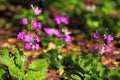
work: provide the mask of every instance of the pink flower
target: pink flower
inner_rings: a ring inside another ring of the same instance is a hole
[[[102,47],[100,51],[100,54],[103,54],[105,51],[105,47]]]
[[[106,48],[105,52],[108,53],[112,52],[111,51],[111,49],[110,48]]]
[[[32,46],[30,43],[26,43],[25,45],[25,49],[28,50],[30,50]]]
[[[26,35],[25,32],[19,32],[17,36],[17,40],[18,39],[24,40],[24,36]]]
[[[42,23],[40,22],[37,23],[37,28],[41,30],[42,28]]]
[[[28,24],[28,19],[26,18],[22,18],[22,24],[24,25]]]
[[[32,44],[32,49],[35,50],[37,50],[37,52],[40,48],[39,44],[34,44],[33,46]]]
[[[55,16],[54,19],[58,25],[61,24],[60,16]]]
[[[99,39],[100,38],[100,34],[96,29],[96,31],[93,35],[94,40],[95,39]]]
[[[37,52],[40,48],[39,44],[36,44],[35,46],[35,50],[37,50]]]
[[[38,24],[36,18],[31,22],[32,28],[35,28],[33,29],[37,28]]]
[[[63,39],[64,39],[66,43],[71,43],[72,41],[71,36],[69,35],[65,35]]]
[[[68,17],[60,16],[55,16],[54,19],[57,25],[58,24],[59,25],[63,23],[67,25],[69,24],[69,22]]]
[[[98,48],[100,47],[97,46],[95,46],[92,48],[92,52],[98,52]]]
[[[44,28],[44,31],[49,35],[55,35],[57,37],[62,37],[62,35],[57,29],[49,28]]]
[[[37,8],[34,10],[34,14],[36,15],[40,15],[42,12],[43,11]]]
[[[33,42],[34,40],[32,35],[30,34],[28,34],[24,36],[24,41],[29,42]]]
[[[40,40],[38,36],[36,36],[35,39],[37,42],[40,42]]]
[[[44,28],[44,31],[49,35],[53,35],[54,33],[54,29],[50,28]]]
[[[62,34],[56,29],[54,29],[53,34],[57,37],[62,37]]]
[[[111,44],[111,42],[115,39],[110,35],[106,36],[105,37],[105,44],[107,45]]]
[[[67,25],[69,24],[69,22],[68,17],[61,16],[60,18],[61,22],[62,22]]]

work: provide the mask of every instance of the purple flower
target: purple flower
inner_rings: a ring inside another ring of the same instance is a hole
[[[111,49],[110,48],[106,48],[105,52],[108,53],[112,52],[111,51]]]
[[[69,24],[69,22],[68,17],[60,16],[55,16],[54,19],[55,21],[58,25],[62,23],[67,24],[65,25]]]
[[[42,23],[40,22],[37,23],[37,28],[41,30],[42,28]]]
[[[18,39],[24,40],[25,32],[19,32],[17,36],[17,40]]]
[[[64,39],[66,43],[71,43],[72,41],[71,36],[69,35],[65,35],[63,39]]]
[[[111,42],[115,39],[110,35],[106,36],[105,36],[104,40],[105,38],[105,44],[107,45],[111,44]]]
[[[28,24],[28,19],[26,18],[22,18],[22,24],[24,25]]]
[[[57,37],[62,37],[62,34],[56,29],[54,29],[53,34]]]
[[[26,43],[24,47],[25,47],[26,50],[30,50],[32,46],[32,44],[28,43]]]
[[[103,46],[100,51],[100,55],[101,54],[105,53],[105,47]]]
[[[36,44],[35,46],[35,50],[37,50],[37,52],[40,48],[39,44]]]
[[[57,29],[49,28],[44,28],[44,31],[49,35],[55,35],[57,37],[62,37],[62,35]]]
[[[33,41],[33,36],[30,34],[28,34],[24,36],[24,41],[29,42],[33,42],[34,40]]]
[[[43,11],[37,8],[34,10],[34,14],[37,15],[41,14],[42,12]]]
[[[94,46],[92,49],[92,51],[93,53],[98,52],[98,48],[100,48],[98,46]]]
[[[54,19],[55,21],[58,25],[61,24],[60,16],[55,16]]]
[[[37,52],[40,48],[39,44],[34,44],[33,46],[32,44],[32,49],[37,50]]]
[[[38,36],[36,36],[35,39],[37,42],[40,42],[40,40]]]
[[[61,22],[62,22],[67,25],[69,24],[69,22],[68,17],[61,16],[60,18]]]
[[[53,35],[54,33],[54,29],[50,28],[44,28],[44,31],[49,35]]]
[[[95,39],[99,39],[100,38],[100,34],[96,29],[96,31],[93,35],[94,40]]]
[[[31,22],[32,28],[36,29],[34,28],[37,28],[38,23],[37,22],[36,18]]]

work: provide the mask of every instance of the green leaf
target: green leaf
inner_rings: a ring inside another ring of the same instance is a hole
[[[74,74],[71,74],[71,78],[74,80],[81,80],[81,79],[78,75]]]
[[[14,64],[14,62],[12,58],[10,58],[9,53],[10,53],[7,49],[4,49],[0,50],[0,51],[2,54],[0,57],[0,64],[8,66],[12,66],[10,65]]]
[[[24,80],[45,80],[46,76],[46,72],[44,71],[27,71],[29,72],[25,75]]]
[[[5,77],[6,72],[1,66],[0,69],[0,79],[4,79],[2,78]]]
[[[22,52],[15,46],[14,47],[14,52],[16,56],[16,59],[15,59],[17,66],[21,67],[19,68],[23,67],[24,63],[24,60],[25,58]]]
[[[108,74],[108,79],[111,80],[117,80],[115,79],[120,80],[120,68],[115,68],[117,69],[112,69]]]
[[[62,39],[60,38],[54,38],[53,41],[57,46],[60,46],[64,43]]]
[[[24,75],[24,72],[23,72],[17,67],[13,64],[12,65],[8,67],[10,74],[11,75],[19,79],[22,79]]]
[[[86,74],[84,74],[84,78],[85,76],[84,80],[93,80],[90,75]]]
[[[44,59],[35,59],[37,60],[33,60],[29,66],[29,69],[39,71],[46,71],[48,67],[47,61]]]
[[[58,68],[60,65],[61,67],[60,60],[58,60],[58,52],[54,50],[50,50],[50,51],[44,54],[44,58],[46,59],[48,64],[49,64],[49,68]]]
[[[11,54],[9,54],[10,52],[6,49],[2,49],[4,50],[0,50],[0,51],[2,54],[0,57],[0,64],[7,66],[8,66],[8,69],[10,73],[10,75],[15,77],[18,78],[18,79],[23,77],[24,73],[21,72],[18,67],[15,66],[14,61],[9,55]]]

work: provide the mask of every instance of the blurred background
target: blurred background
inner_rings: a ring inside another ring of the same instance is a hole
[[[70,21],[69,28],[72,28],[77,29],[86,34],[89,34],[96,30],[96,29],[102,32],[103,32],[107,29],[110,34],[115,35],[120,33],[120,0],[51,0],[53,1],[49,0],[0,0],[0,14],[1,12],[0,19],[0,28],[6,28],[6,29],[17,26],[20,26],[21,22],[21,18],[25,17],[32,18],[33,14],[33,11],[30,5],[32,4],[39,7],[40,8],[42,8],[43,12],[43,13],[40,17],[39,15],[39,19],[43,22],[44,26],[51,26],[55,27],[56,26],[52,19],[55,15],[64,15],[69,16]],[[20,30],[23,27],[19,27]]]
[[[7,40],[9,42],[15,42],[16,45],[17,43],[13,38],[16,38],[17,33],[26,28],[22,25],[21,24],[21,19],[24,17],[26,17],[32,20],[34,15],[33,10],[31,7],[31,3],[32,4],[35,6],[37,6],[42,9],[43,12],[42,13],[39,17],[38,15],[38,20],[42,22],[43,26],[44,27],[49,26],[54,28],[58,28],[58,27],[54,21],[53,19],[55,15],[57,15],[68,16],[69,18],[70,24],[66,26],[65,24],[64,27],[67,27],[72,33],[71,35],[74,43],[80,47],[80,49],[86,52],[90,52],[91,44],[92,46],[94,42],[90,39],[91,35],[97,30],[103,34],[106,32],[109,34],[113,35],[115,37],[115,41],[114,42],[111,46],[112,48],[112,53],[115,55],[109,55],[110,58],[119,59],[120,57],[120,0],[0,0],[0,44],[3,44],[3,45],[0,46],[11,46],[6,43],[4,45],[3,42],[3,41]]]

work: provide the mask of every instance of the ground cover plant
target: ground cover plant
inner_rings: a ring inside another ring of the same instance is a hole
[[[66,14],[53,15],[52,17],[46,12],[44,12],[43,8],[38,7],[35,5],[31,4],[30,6],[31,8],[29,12],[29,9],[27,13],[22,17],[20,21],[21,24],[20,24],[23,29],[16,35],[17,40],[20,42],[20,45],[15,45],[10,48],[6,49],[4,48],[0,50],[0,79],[3,80],[55,80],[115,80],[119,80],[120,78],[120,68],[110,69],[104,64],[102,62],[102,56],[105,54],[109,55],[111,52],[112,47],[111,46],[112,42],[116,39],[110,34],[109,33],[109,28],[105,28],[103,32],[99,33],[103,30],[97,30],[91,35],[90,35],[93,40],[95,45],[91,47],[91,54],[83,52],[79,53],[81,47],[77,47],[73,46],[72,32],[71,32],[67,26],[71,25],[70,20],[70,16],[72,13],[68,15]],[[76,3],[74,2],[74,4],[78,4]],[[67,52],[66,50],[65,48],[67,48]],[[55,2],[54,5],[56,4]]]

